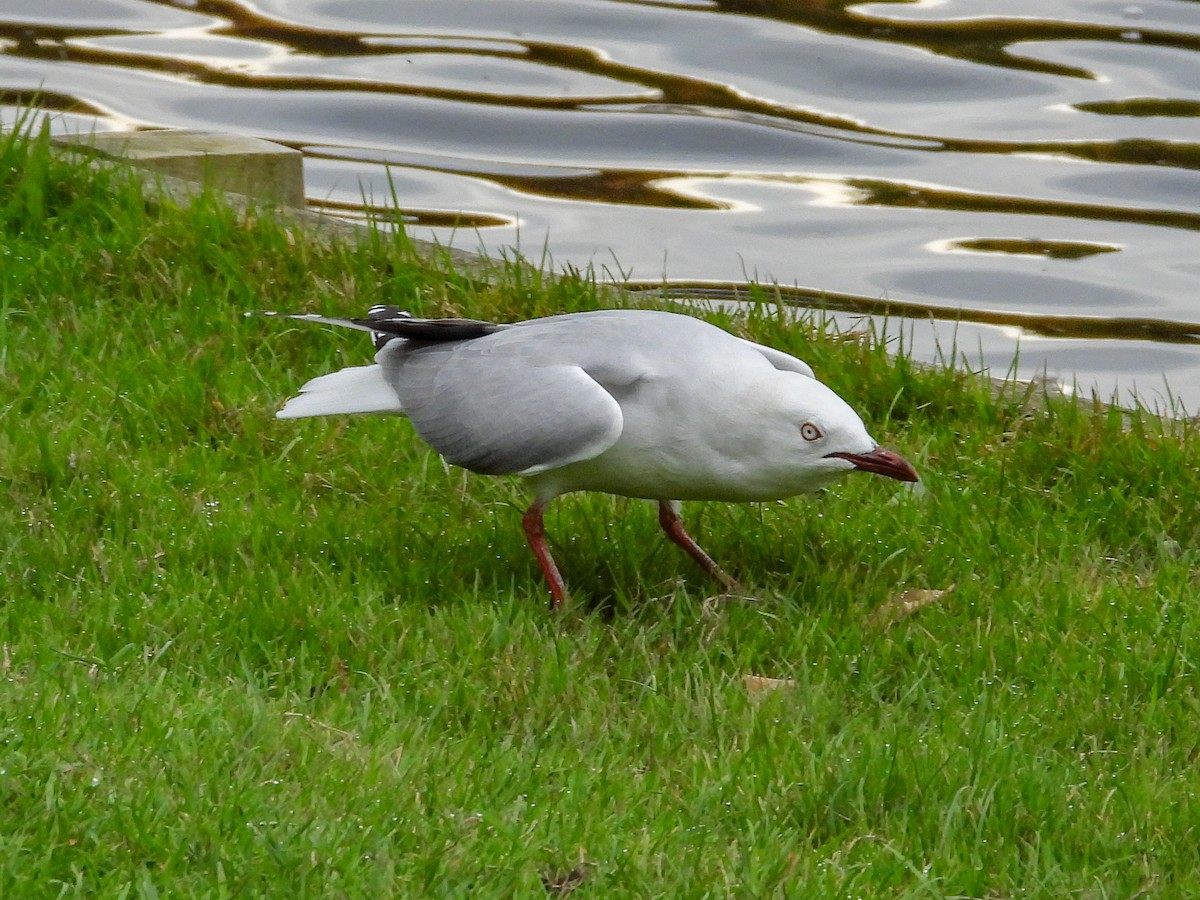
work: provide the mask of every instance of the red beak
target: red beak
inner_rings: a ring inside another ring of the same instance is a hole
[[[826,456],[844,459],[852,463],[856,469],[885,476],[905,482],[915,482],[920,480],[914,467],[899,454],[881,447],[877,447],[870,452],[858,454],[841,452],[830,453]]]

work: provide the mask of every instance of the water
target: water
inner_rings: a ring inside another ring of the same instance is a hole
[[[57,129],[187,127],[263,136],[304,150],[308,201],[353,216],[397,194],[417,236],[491,253],[516,246],[529,257],[594,268],[603,275],[660,285],[667,279],[713,289],[751,278],[781,285],[795,302],[828,304],[844,325],[869,312],[925,359],[953,352],[1005,373],[1019,347],[1019,374],[1047,371],[1088,390],[1161,404],[1169,391],[1194,412],[1200,401],[1200,1],[936,0],[850,4],[833,0],[718,0],[714,2],[623,2],[619,0],[176,0],[0,0],[0,80],[9,112],[38,89],[61,115]]]

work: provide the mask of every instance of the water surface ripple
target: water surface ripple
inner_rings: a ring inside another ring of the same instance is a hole
[[[180,127],[221,130],[272,139],[304,150],[309,203],[355,217],[397,196],[416,236],[493,253],[509,248],[646,285],[672,282],[676,295],[726,299],[748,278],[779,285],[783,301],[825,307],[842,323],[869,314],[923,357],[964,352],[970,363],[1007,371],[1019,345],[1021,375],[1045,369],[1081,387],[1161,402],[1168,392],[1196,412],[1200,396],[1200,1],[933,0],[850,3],[833,0],[661,0],[176,0],[0,0],[0,90],[8,119],[38,92],[62,129]]]

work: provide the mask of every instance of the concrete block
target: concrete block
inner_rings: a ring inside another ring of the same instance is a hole
[[[63,136],[55,139],[58,144],[93,151],[102,156],[125,161],[137,167],[275,204],[298,208],[305,207],[302,155],[299,151],[257,138],[208,132],[169,129],[137,132],[109,132]]]

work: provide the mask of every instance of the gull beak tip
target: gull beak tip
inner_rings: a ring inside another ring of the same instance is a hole
[[[903,457],[893,451],[878,446],[869,452],[857,454],[840,452],[828,454],[828,456],[846,460],[859,470],[881,475],[903,482],[917,482],[921,480],[915,468]]]

